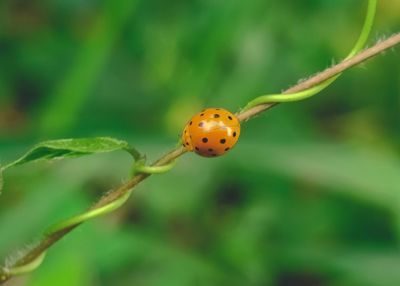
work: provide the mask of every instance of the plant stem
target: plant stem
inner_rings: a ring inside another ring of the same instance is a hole
[[[394,35],[383,41],[379,42],[373,46],[359,53],[353,57],[347,59],[338,64],[333,66],[290,88],[284,91],[283,94],[289,94],[299,92],[308,89],[317,85],[331,78],[352,67],[365,61],[370,58],[375,56],[399,44],[400,44],[400,32]],[[238,113],[237,116],[240,121],[246,121],[250,119],[256,115],[273,107],[279,103],[268,103],[264,104],[258,105]]]
[[[70,232],[81,224],[80,222],[52,233],[41,240],[18,260],[12,267],[19,267],[32,262],[41,257],[50,247],[61,239]],[[93,210],[107,205],[123,196],[142,181],[152,174],[138,174],[121,186],[104,196],[88,210]],[[187,152],[183,147],[179,147],[172,150],[155,162],[152,166],[157,167],[165,166],[172,162],[177,158]],[[12,274],[4,267],[0,267],[0,286],[11,278],[12,278]]]
[[[302,82],[286,90],[284,93],[288,94],[301,91],[317,85],[364,61],[381,53],[388,49],[400,44],[400,32],[387,39],[376,44],[370,48],[322,72],[315,75],[309,79]],[[12,267],[20,267],[32,262],[41,257],[46,251],[50,247],[78,226],[83,222],[79,222],[59,230],[45,237],[40,241],[16,262]],[[137,174],[131,179],[116,189],[104,196],[88,210],[93,210],[107,205],[123,196],[141,182],[152,174]],[[240,121],[246,121],[278,104],[276,103],[258,105],[237,114]],[[172,150],[155,162],[152,166],[160,167],[170,163],[187,152],[183,147],[179,147]],[[12,277],[11,273],[4,267],[0,267],[0,285],[4,283]]]

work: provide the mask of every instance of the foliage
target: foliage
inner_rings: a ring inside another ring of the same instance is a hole
[[[74,158],[92,154],[110,152],[120,150],[129,149],[129,146],[127,142],[105,137],[98,137],[96,138],[82,138],[64,139],[41,142],[37,144],[23,156],[15,161],[3,167],[3,170],[15,166],[31,162],[36,162],[42,160],[50,160],[68,158]]]

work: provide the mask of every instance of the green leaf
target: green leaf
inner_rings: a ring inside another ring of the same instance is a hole
[[[36,145],[23,156],[15,161],[5,166],[1,170],[3,171],[8,168],[26,163],[44,160],[51,160],[69,158],[74,158],[99,153],[103,153],[121,150],[125,150],[129,152],[131,149],[128,142],[106,137],[97,137],[93,138],[67,139],[54,140],[42,142]],[[1,176],[0,181],[1,183]]]

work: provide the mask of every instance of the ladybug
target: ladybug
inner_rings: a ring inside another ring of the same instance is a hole
[[[192,117],[185,127],[182,134],[182,145],[189,151],[193,151],[201,156],[208,157],[214,157],[223,155],[234,147],[240,135],[240,123],[236,116],[227,110],[220,108],[210,108],[202,111]]]

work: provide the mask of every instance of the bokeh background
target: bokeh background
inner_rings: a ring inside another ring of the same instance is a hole
[[[49,286],[94,285],[267,285],[400,286],[400,53],[397,48],[347,72],[330,88],[310,100],[282,105],[243,125],[241,138],[236,148],[223,158],[206,159],[190,154],[181,158],[175,169],[167,174],[155,176],[143,183],[124,207],[112,214],[87,223],[69,235],[50,250],[43,265],[32,274],[11,281],[9,285]],[[257,95],[279,91],[343,58],[356,40],[362,24],[366,0],[307,1],[272,0],[227,1],[217,0],[118,0],[30,0],[2,0],[0,4],[0,157],[2,164],[15,159],[40,140],[74,137],[109,136],[127,140],[153,160],[175,145],[182,127],[192,114],[205,107],[222,107],[235,111]],[[0,197],[0,258],[22,250],[49,225],[84,210],[103,194],[127,178],[132,161],[122,152],[52,163],[36,163],[6,171],[4,192]],[[380,1],[371,43],[400,30],[400,2],[396,0]]]

